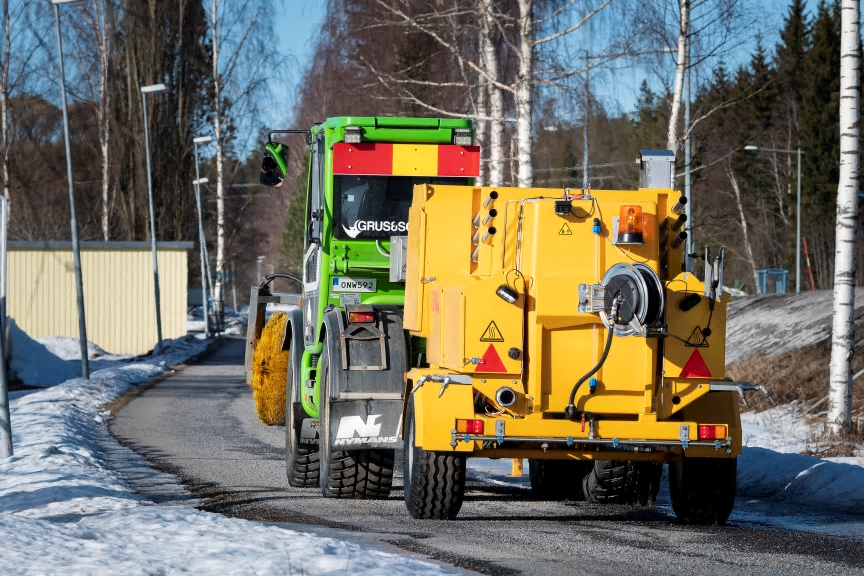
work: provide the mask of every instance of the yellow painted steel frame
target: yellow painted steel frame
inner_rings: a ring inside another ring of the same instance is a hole
[[[426,338],[428,369],[413,369],[407,376],[408,391],[424,382],[414,393],[417,444],[427,450],[454,450],[484,457],[582,458],[670,460],[686,451],[687,455],[729,457],[741,453],[741,429],[735,394],[710,390],[711,382],[724,381],[726,293],[714,302],[704,297],[684,312],[679,305],[688,296],[705,293],[703,283],[683,269],[683,245],[673,243],[671,207],[680,195],[671,189],[641,189],[633,191],[591,191],[591,197],[572,197],[570,211],[561,215],[555,204],[565,196],[561,189],[492,188],[417,185],[410,214],[404,327],[416,336]],[[584,382],[574,399],[578,412],[593,415],[584,422],[564,420],[563,413],[575,382],[600,361],[608,331],[598,314],[578,311],[579,284],[599,284],[611,265],[642,263],[656,272],[665,289],[667,337],[614,336],[606,361],[596,373],[593,393]],[[622,206],[638,206],[642,212],[643,243],[616,244],[615,231]],[[484,420],[482,439],[455,433],[456,419]],[[698,439],[699,425],[726,425],[728,437],[718,441]],[[505,408],[495,403],[495,392],[505,386],[516,391],[516,403]],[[512,304],[496,296],[496,290],[504,284],[519,294]],[[459,381],[441,382],[448,375]]]

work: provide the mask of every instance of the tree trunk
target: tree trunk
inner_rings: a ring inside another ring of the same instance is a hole
[[[754,293],[758,282],[758,278],[756,272],[756,264],[753,250],[749,235],[746,217],[746,212],[743,205],[741,192],[734,171],[728,161],[725,165],[726,173],[734,192],[739,220],[739,224],[742,232],[742,240],[748,261],[751,267],[754,283]]]
[[[860,0],[843,0],[841,6],[840,138],[840,168],[837,200],[835,250],[834,293],[828,424],[835,434],[845,434],[851,430],[852,367],[854,347],[854,294],[856,262],[856,240],[860,170]]]
[[[489,171],[488,186],[501,186],[504,181],[504,107],[502,90],[492,82],[499,82],[498,60],[493,39],[495,32],[492,0],[482,0],[481,56],[484,68],[489,78],[485,83],[489,94],[489,139],[488,143],[489,153]]]
[[[685,73],[687,65],[687,45],[689,33],[690,0],[679,0],[680,16],[680,27],[678,39],[676,69],[668,129],[667,148],[677,155],[679,144],[678,127]]]
[[[9,11],[9,0],[2,0],[2,10],[4,37],[2,68],[0,72],[0,148],[2,148],[2,164],[3,194],[7,201],[7,219],[11,208],[10,171],[9,163],[11,139],[9,116],[9,75],[11,51],[11,29]]]
[[[214,97],[214,140],[216,151],[216,174],[217,232],[216,255],[216,279],[214,289],[214,304],[217,308],[217,312],[221,310],[223,298],[223,270],[225,258],[225,227],[224,204],[224,165],[222,144],[221,117],[221,104],[220,81],[218,64],[219,58],[218,13],[218,0],[212,0],[211,28],[213,45],[213,54],[212,65]]]
[[[517,160],[518,171],[516,185],[522,187],[529,187],[533,185],[532,144],[532,117],[534,37],[533,30],[533,0],[518,0],[519,8],[519,37],[520,37],[516,94],[516,126]]]
[[[97,34],[100,53],[100,99],[97,114],[97,119],[99,127],[99,143],[102,163],[101,170],[101,198],[102,204],[101,225],[104,242],[109,240],[110,207],[109,189],[110,185],[110,95],[109,86],[111,38],[113,31],[111,12],[111,0],[94,0],[95,23],[98,30]]]

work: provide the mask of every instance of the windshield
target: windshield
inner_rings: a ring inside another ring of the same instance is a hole
[[[408,223],[408,213],[413,197],[413,187],[417,184],[429,183],[434,184],[463,185],[467,184],[467,178],[451,178],[391,176],[366,176],[340,175],[334,177],[334,213],[338,215],[338,221],[334,227],[334,236],[339,239],[384,239],[394,235],[406,235]]]

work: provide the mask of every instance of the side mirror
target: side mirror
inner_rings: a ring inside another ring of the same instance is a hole
[[[259,174],[259,183],[271,187],[282,187],[287,170],[288,164],[288,148],[281,144],[271,142],[266,145],[267,152],[262,160],[261,167]]]

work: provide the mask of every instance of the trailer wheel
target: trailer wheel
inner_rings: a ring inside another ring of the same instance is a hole
[[[321,397],[319,435],[319,483],[324,497],[364,499],[379,499],[386,498],[391,490],[394,465],[394,449],[372,449],[345,451],[333,450],[330,444],[328,415],[330,410],[330,383],[332,370],[326,344],[321,359]]]
[[[529,476],[532,490],[538,497],[556,500],[566,500],[581,501],[585,499],[583,488],[583,478],[593,469],[593,462],[582,460],[553,460],[529,459]]]
[[[689,458],[685,456],[681,461],[669,463],[669,483],[672,506],[677,517],[683,524],[704,525],[724,525],[732,511],[734,504],[737,480],[737,458]]]
[[[592,503],[607,504],[620,504],[646,506],[652,506],[656,499],[662,474],[662,464],[651,462],[597,460],[583,481],[583,488],[586,500]]]
[[[314,487],[319,484],[319,456],[317,448],[306,446],[300,447],[299,440],[302,421],[298,416],[298,408],[302,414],[302,407],[295,408],[295,400],[298,387],[296,381],[293,358],[289,362],[287,377],[286,402],[286,420],[285,424],[286,440],[286,469],[289,486],[300,488]],[[294,347],[292,347],[291,355],[295,354]]]
[[[404,451],[404,496],[406,507],[411,517],[417,519],[454,519],[461,508],[464,497],[466,477],[466,456],[447,452],[435,452],[422,450],[415,444],[416,432],[414,401],[412,396],[408,402],[405,418]]]

